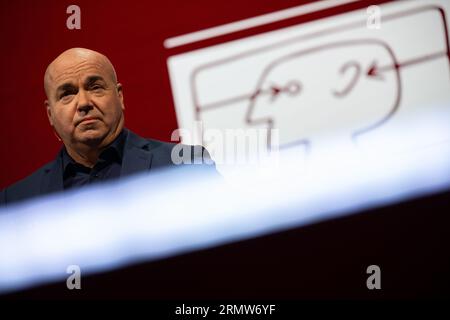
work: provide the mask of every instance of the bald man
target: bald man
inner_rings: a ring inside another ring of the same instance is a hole
[[[124,102],[122,86],[117,80],[117,76],[112,64],[106,56],[92,50],[81,48],[73,48],[63,52],[49,64],[44,76],[44,87],[47,98],[45,104],[49,122],[56,136],[64,145],[55,159],[24,179],[2,191],[0,197],[1,204],[8,204],[41,195],[78,187],[101,181],[107,181],[143,171],[153,171],[158,168],[174,166],[172,159],[172,151],[175,145],[151,139],[145,139],[124,128]],[[189,152],[193,163],[203,163],[203,167],[214,168],[206,150],[201,147],[192,147]],[[185,148],[181,148],[181,157]]]

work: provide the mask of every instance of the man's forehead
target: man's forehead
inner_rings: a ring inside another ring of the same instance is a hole
[[[48,97],[52,96],[49,91],[59,87],[65,83],[78,83],[93,75],[101,76],[106,81],[112,81],[115,85],[117,82],[117,77],[113,66],[109,59],[104,55],[98,52],[89,49],[79,48],[73,48],[65,51],[49,64],[46,70],[44,78],[44,88]]]
[[[51,82],[60,81],[60,78],[71,77],[79,77],[87,72],[94,72],[105,76],[105,78],[110,77],[114,81],[116,81],[116,77],[114,68],[108,58],[102,54],[88,49],[74,48],[65,51],[50,63],[46,71],[46,80]]]
[[[96,61],[84,61],[76,63],[61,63],[50,66],[48,74],[50,80],[53,84],[57,84],[61,82],[72,81],[77,81],[84,80],[92,76],[99,76],[106,79],[111,73],[105,65],[100,62]]]

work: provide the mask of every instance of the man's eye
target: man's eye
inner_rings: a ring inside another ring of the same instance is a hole
[[[100,85],[95,85],[91,87],[92,90],[97,91],[101,90],[104,88]]]
[[[59,98],[62,99],[67,99],[67,97],[74,94],[73,92],[63,92],[60,96]]]

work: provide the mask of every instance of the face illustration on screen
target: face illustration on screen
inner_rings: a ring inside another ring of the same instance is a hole
[[[449,2],[436,0],[435,6],[425,5],[420,1],[394,3],[384,6],[381,28],[372,28],[365,23],[366,8],[339,16],[332,15],[323,19],[289,24],[280,28],[261,22],[267,30],[256,31],[250,35],[235,35],[232,40],[223,41],[220,34],[213,29],[202,35],[210,37],[211,45],[207,43],[181,53],[175,52],[168,61],[177,116],[181,127],[191,128],[194,121],[201,122],[201,129],[194,132],[204,135],[207,148],[225,155],[229,149],[225,142],[210,140],[204,133],[210,130],[244,130],[248,132],[268,132],[262,140],[270,151],[292,149],[299,150],[299,163],[312,163],[317,159],[332,159],[329,155],[342,154],[354,159],[371,154],[378,154],[377,149],[389,146],[393,152],[415,149],[435,139],[440,141],[449,138],[435,130],[429,134],[415,135],[417,130],[401,130],[404,121],[417,121],[411,128],[417,128],[426,125],[425,117],[418,115],[423,113],[427,115],[439,114],[444,109],[448,112],[449,91],[448,24],[445,16]],[[167,46],[197,40],[187,36],[167,39]],[[255,154],[263,150],[258,143]],[[191,139],[187,133],[183,139]]]
[[[388,47],[381,42],[369,40],[356,40],[333,43],[290,53],[268,64],[259,80],[255,95],[250,101],[248,119],[249,124],[270,121],[279,131],[281,143],[286,144],[302,141],[310,143],[313,149],[315,145],[315,138],[328,129],[342,134],[342,139],[349,140],[359,133],[374,130],[391,116],[397,107],[400,83],[396,72],[387,72],[377,77],[369,73],[370,68],[380,62],[384,65],[394,65],[395,60]],[[359,54],[357,58],[351,56],[356,50]]]

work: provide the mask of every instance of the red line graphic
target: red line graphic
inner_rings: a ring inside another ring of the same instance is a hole
[[[384,79],[383,78],[382,74],[387,71],[390,71],[395,69],[399,69],[413,65],[420,64],[424,62],[441,58],[447,56],[447,52],[440,52],[436,53],[417,58],[393,65],[389,65],[380,67],[378,66],[377,61],[374,61],[371,66],[366,73],[368,76],[380,79]]]
[[[338,45],[350,44],[352,41],[329,44],[295,53],[278,59],[266,67],[259,79],[255,91],[202,105],[200,104],[196,85],[197,76],[200,72],[262,52],[268,51],[304,40],[360,27],[362,22],[358,22],[320,31],[303,36],[297,37],[257,49],[252,49],[245,52],[197,67],[191,74],[191,89],[195,110],[195,120],[201,120],[201,113],[243,101],[248,101],[249,103],[244,121],[250,125],[266,124],[268,131],[268,147],[270,147],[270,131],[274,126],[274,119],[270,117],[259,119],[252,118],[255,101],[263,95],[270,95],[272,101],[282,94],[296,95],[301,93],[303,87],[300,82],[291,82],[282,86],[273,85],[265,89],[261,87],[266,74],[278,62],[293,55],[305,54]],[[428,11],[437,11],[440,15],[443,27],[446,50],[442,52],[438,52],[424,56],[401,62],[397,61],[391,48],[386,44],[378,40],[370,39],[353,40],[353,43],[371,42],[383,45],[388,51],[392,59],[392,64],[379,66],[375,59],[363,74],[372,79],[382,81],[386,72],[395,71],[397,80],[397,98],[389,113],[382,119],[365,128],[359,130],[353,133],[352,138],[377,128],[390,119],[395,113],[399,105],[401,97],[401,84],[400,69],[447,56],[450,68],[450,45],[448,37],[449,33],[445,13],[441,7],[432,5],[420,7],[389,15],[383,16],[383,21],[392,20]],[[360,66],[349,60],[349,65],[341,67],[344,74],[349,67],[355,70],[353,78],[346,87],[340,90],[334,89],[334,94],[338,97],[346,95],[354,86],[361,74]],[[307,140],[303,139],[296,142],[292,142],[288,145],[300,143],[309,144]]]

